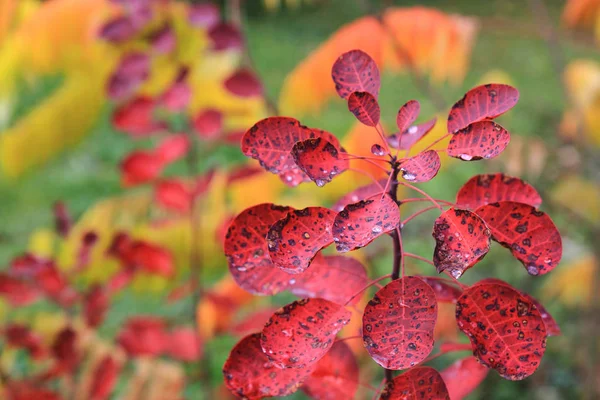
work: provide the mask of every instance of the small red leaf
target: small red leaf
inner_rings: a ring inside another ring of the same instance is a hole
[[[418,276],[423,280],[434,290],[438,302],[449,303],[455,303],[460,296],[462,292],[462,290],[453,285],[449,282],[441,281],[440,280],[425,276]]]
[[[410,182],[420,183],[421,182],[426,182],[434,178],[437,174],[441,165],[440,159],[438,153],[434,150],[427,150],[429,151],[422,152],[410,158],[402,160],[400,166],[400,170],[404,179]]]
[[[38,387],[39,383],[26,380],[19,381],[12,379],[5,384],[5,389],[8,395],[8,400],[63,400],[63,397],[53,391]]]
[[[383,189],[386,185],[387,181],[386,179],[382,179],[377,183],[372,183],[358,188],[348,193],[338,200],[332,208],[334,211],[339,212],[343,210],[348,204],[356,203],[361,200],[364,200],[377,194],[381,195],[383,193]]]
[[[190,141],[186,134],[176,134],[168,137],[161,142],[157,147],[155,152],[159,159],[164,163],[170,163],[178,160],[184,157],[188,151],[190,147]]]
[[[335,62],[332,68],[332,78],[335,84],[336,90],[340,97],[346,99],[354,92],[368,92],[376,98],[378,97],[380,86],[380,75],[379,70],[374,60],[366,53],[360,50],[352,50],[341,55]]]
[[[155,180],[161,173],[164,167],[164,163],[156,154],[145,151],[134,151],[127,156],[121,163],[122,181],[123,185],[127,187],[145,183]]]
[[[291,153],[295,162],[302,171],[313,181],[320,187],[331,181],[335,177],[349,168],[349,161],[345,157],[345,153],[341,153],[334,144],[322,138],[310,139],[297,142],[293,147]]]
[[[530,275],[541,275],[549,272],[557,266],[562,257],[562,240],[558,230],[548,215],[527,204],[508,201],[502,201],[480,207],[475,211],[485,222],[491,231],[492,238],[503,246],[510,249],[514,257],[522,262]]]
[[[229,92],[237,96],[244,98],[262,96],[264,91],[262,84],[256,75],[252,71],[245,69],[241,69],[225,80],[224,85]]]
[[[155,317],[133,317],[126,321],[124,326],[118,336],[117,340],[120,345],[124,348],[128,355],[132,356],[155,355],[162,353],[165,348],[166,342],[165,324],[162,320]]]
[[[192,90],[186,79],[189,73],[188,68],[181,68],[175,80],[160,96],[160,103],[165,109],[173,113],[180,113],[186,110],[192,98]]]
[[[494,369],[504,378],[510,380],[521,380],[532,374],[537,368],[545,351],[546,343],[546,331],[542,317],[531,301],[516,290],[505,285],[493,283],[489,284],[477,284],[465,290],[457,302],[456,311],[456,317],[459,328],[468,336],[472,344],[474,356],[484,365]]]
[[[175,269],[173,255],[167,250],[159,246],[146,242],[140,241],[136,241],[132,243],[130,250],[129,248],[128,260],[133,266],[138,267],[149,273],[169,277],[174,273]]]
[[[138,32],[140,28],[135,24],[133,19],[128,16],[119,16],[106,22],[100,29],[98,35],[103,40],[114,43],[121,43],[132,39]]]
[[[410,368],[424,360],[430,353],[434,345],[433,333],[437,315],[437,304],[435,292],[428,284],[418,277],[408,276],[403,278],[392,281],[377,292],[367,305],[363,315],[363,340],[365,347],[371,356],[378,364],[387,369],[398,370]]]
[[[416,367],[396,377],[387,383],[381,395],[380,400],[422,399],[425,400],[450,400],[448,390],[440,374],[434,369],[430,367]]]
[[[55,358],[59,366],[58,371],[70,373],[75,369],[80,359],[79,347],[77,345],[77,334],[75,330],[69,326],[67,326],[58,333],[52,344],[51,349],[53,357]]]
[[[144,137],[167,130],[166,123],[155,120],[153,114],[156,107],[156,103],[153,99],[146,97],[137,97],[118,107],[114,112],[112,116],[112,124],[114,129],[124,132],[134,138]]]
[[[109,398],[113,390],[118,378],[118,376],[121,370],[121,365],[118,364],[112,356],[107,355],[100,361],[96,367],[90,387],[89,400],[104,400]]]
[[[301,388],[312,399],[323,400],[353,399],[358,388],[359,374],[359,366],[353,353],[346,343],[342,342],[335,342],[328,353],[317,363],[315,369]]]
[[[265,203],[248,208],[238,215],[230,225],[227,231],[224,248],[228,261],[230,271],[234,279],[240,287],[254,294],[272,295],[286,289],[290,278],[289,274],[274,266],[269,256],[267,242],[265,238],[271,225],[287,215],[292,208]]]
[[[508,85],[500,84],[488,84],[476,87],[467,92],[464,97],[452,106],[448,118],[448,132],[454,133],[464,128],[473,123],[487,119],[493,119],[509,110],[518,102],[519,96],[518,90]]]
[[[241,32],[233,25],[225,23],[218,23],[209,30],[208,35],[212,43],[212,50],[216,51],[231,50],[241,50],[244,45],[244,40]]]
[[[478,160],[483,158],[488,159],[498,156],[506,147],[510,140],[510,134],[501,126],[491,121],[481,121],[469,125],[465,128],[460,130],[453,135],[447,147],[447,154],[452,157],[467,161]]]
[[[157,55],[165,55],[171,53],[176,49],[177,43],[177,37],[173,29],[169,23],[165,23],[163,27],[154,32],[150,35],[149,40],[153,53]]]
[[[396,122],[398,128],[401,133],[406,131],[414,122],[417,118],[420,112],[420,103],[415,100],[410,100],[401,107],[397,113]]]
[[[169,333],[165,351],[171,357],[177,360],[192,362],[201,359],[202,349],[198,334],[194,328],[190,327],[177,327]]]
[[[490,231],[483,220],[477,215],[470,211],[450,208],[437,218],[434,224],[432,235],[436,241],[436,246],[434,252],[433,261],[439,274],[446,270],[456,279],[460,278],[465,271],[473,266],[486,255],[490,247]]]
[[[110,98],[114,100],[120,100],[133,95],[142,83],[149,77],[150,71],[150,57],[146,54],[138,52],[132,52],[123,56],[115,70],[109,79],[107,91]]]
[[[223,128],[223,116],[221,112],[215,109],[203,109],[193,118],[192,123],[195,130],[202,139],[213,139],[221,133]]]
[[[290,291],[294,294],[300,297],[322,298],[344,306],[350,298],[367,285],[367,275],[365,267],[357,260],[353,258],[338,255],[332,256],[325,256],[317,255],[313,260],[309,269],[303,273],[295,277],[290,283]],[[360,301],[360,296],[356,296],[353,303]]]
[[[469,356],[458,360],[444,370],[440,373],[448,390],[451,400],[462,400],[478,387],[488,374],[488,368],[478,362],[475,357]]]
[[[383,195],[378,194],[367,199],[345,206],[343,210],[339,212],[334,221],[333,232],[334,241],[338,252],[345,252],[357,249],[365,246],[376,238],[395,229],[400,224],[400,214],[398,206],[394,200],[387,194]]]
[[[427,135],[435,126],[437,119],[435,118],[421,124],[410,126],[405,130],[390,136],[387,139],[388,143],[392,148],[402,150],[407,150]]]
[[[4,332],[6,343],[11,347],[22,348],[26,350],[33,359],[40,359],[46,354],[42,343],[42,338],[33,332],[26,326],[18,324],[10,324],[4,328]]]
[[[457,193],[456,204],[459,207],[474,210],[479,207],[484,205],[501,201],[511,201],[528,204],[536,208],[541,205],[542,200],[535,188],[526,182],[519,178],[508,176],[500,173],[488,174],[477,175],[473,177],[466,182]]]
[[[377,126],[380,120],[380,107],[375,97],[368,92],[353,92],[348,98],[348,108],[362,124],[373,127]]]
[[[156,185],[154,197],[157,203],[162,207],[166,209],[186,213],[190,211],[192,203],[192,197],[193,195],[190,189],[182,182],[175,179],[165,180]]]
[[[332,227],[336,214],[327,208],[319,207],[309,207],[302,210],[290,210],[286,216],[273,224],[270,228],[266,236],[270,258],[274,265],[291,274],[299,274],[308,268],[312,260],[319,251],[333,242]]]
[[[259,400],[266,397],[279,396],[286,396],[295,392],[312,372],[312,368],[300,369],[292,368],[280,369],[270,362],[261,348],[260,333],[254,333],[240,340],[232,350],[223,367],[223,372],[225,384],[232,393],[239,397],[250,400]]]
[[[105,289],[98,285],[94,285],[89,291],[84,298],[83,311],[84,316],[87,326],[93,328],[97,328],[104,320],[109,304],[109,299],[108,294]]]
[[[0,273],[0,296],[4,297],[11,305],[16,307],[23,306],[33,303],[39,298],[40,292],[31,284],[13,277],[5,273]]]
[[[261,336],[261,346],[264,352],[271,361],[280,368],[296,368],[305,369],[320,360],[327,352],[333,343],[336,335],[350,320],[351,313],[342,306],[320,298],[299,300],[287,305],[275,312],[263,329]]]

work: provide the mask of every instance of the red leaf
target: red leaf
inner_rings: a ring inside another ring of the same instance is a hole
[[[245,336],[252,333],[257,331],[261,331],[264,326],[268,321],[276,309],[270,307],[262,310],[255,311],[247,315],[240,321],[232,325],[229,331],[232,335]]]
[[[43,347],[41,338],[27,327],[19,324],[10,324],[4,328],[4,334],[8,345],[12,347],[21,348],[27,350],[31,357],[35,359],[40,359],[45,355],[45,351]]]
[[[192,26],[202,28],[208,30],[215,26],[219,23],[221,17],[219,8],[215,4],[209,3],[202,3],[200,4],[190,4],[188,7],[188,21]]]
[[[336,248],[338,252],[345,252],[357,249],[365,246],[381,235],[396,229],[400,222],[400,214],[398,206],[394,200],[387,194],[383,195],[379,194],[346,206],[335,218],[333,229],[333,235]]]
[[[62,400],[63,398],[55,392],[39,387],[34,387],[40,383],[28,381],[17,381],[10,379],[12,380],[6,383],[6,391],[8,394],[8,400]]]
[[[435,118],[422,124],[410,126],[405,130],[390,136],[387,139],[388,143],[392,148],[402,150],[407,150],[427,135],[435,126],[437,119]]]
[[[558,265],[562,256],[562,240],[559,232],[549,216],[527,204],[508,201],[502,201],[480,207],[475,211],[485,222],[491,231],[492,238],[503,246],[510,249],[514,257],[523,263],[529,274],[536,275],[548,273]]]
[[[360,187],[345,195],[336,202],[332,209],[338,212],[342,211],[348,204],[355,203],[361,200],[364,200],[377,194],[383,194],[383,189],[387,183],[387,179],[382,179],[377,183],[373,183]]]
[[[475,213],[465,210],[450,208],[437,218],[434,224],[432,235],[436,241],[436,246],[434,251],[433,260],[439,274],[446,270],[456,279],[460,278],[465,271],[473,266],[486,255],[490,247],[490,231],[483,220]]]
[[[161,105],[167,110],[173,113],[180,113],[186,110],[191,100],[192,94],[192,90],[185,78],[187,77],[188,73],[187,69],[182,69],[176,79],[161,95],[160,100]]]
[[[449,282],[440,281],[440,280],[425,276],[418,276],[423,280],[434,290],[438,302],[449,303],[455,303],[460,296],[462,292],[462,290],[453,285]]]
[[[193,118],[192,123],[195,130],[202,139],[213,139],[221,134],[223,127],[223,116],[221,112],[215,109],[205,109],[201,111]]]
[[[223,372],[227,388],[234,394],[239,397],[250,400],[258,400],[266,397],[277,396],[284,396],[294,393],[312,372],[312,368],[300,369],[292,368],[280,369],[270,362],[261,349],[259,332],[245,337],[233,348],[223,367]]]
[[[175,33],[173,29],[169,23],[165,23],[163,27],[158,30],[150,35],[149,39],[152,51],[158,55],[165,55],[171,53],[176,49],[177,43],[177,38]]]
[[[53,264],[48,265],[37,274],[36,279],[39,286],[46,294],[49,297],[62,306],[71,306],[77,299],[78,294],[70,285],[65,275],[57,269],[58,268]]]
[[[365,307],[363,318],[363,340],[365,347],[371,356],[378,364],[387,369],[398,370],[410,368],[424,360],[430,353],[434,345],[433,333],[437,315],[437,304],[435,292],[428,284],[418,277],[408,276],[391,282],[378,291]]]
[[[244,44],[244,40],[240,31],[235,27],[226,23],[219,23],[211,28],[208,33],[210,39],[212,43],[212,50],[217,51],[230,50],[239,50],[243,48]]]
[[[89,291],[84,298],[83,309],[84,317],[87,325],[92,328],[97,328],[104,320],[109,304],[109,299],[108,294],[100,285],[94,285]]]
[[[104,400],[109,398],[114,388],[121,370],[121,366],[116,362],[112,356],[107,355],[100,361],[96,367],[90,387],[89,400]]]
[[[150,72],[150,57],[146,54],[138,52],[135,52],[124,55],[116,69],[111,76],[108,83],[108,94],[111,99],[117,100],[123,99],[132,95],[148,77]]]
[[[396,122],[398,128],[401,133],[406,131],[414,122],[417,118],[420,112],[420,103],[415,100],[410,100],[401,107],[397,113]]]
[[[322,298],[344,306],[350,298],[367,285],[367,274],[365,268],[359,261],[354,258],[336,255],[334,256],[323,256],[317,255],[312,261],[310,269],[301,274],[294,277],[294,284],[290,283],[290,291],[297,296],[301,297]],[[360,301],[360,296],[356,296],[353,303]]]
[[[228,91],[237,96],[245,98],[250,97],[257,97],[262,96],[264,92],[262,84],[256,75],[252,71],[245,69],[241,69],[225,80],[224,85]]]
[[[427,150],[429,151],[422,152],[410,158],[402,160],[400,166],[400,170],[404,179],[410,182],[420,183],[421,182],[426,182],[434,178],[437,174],[441,165],[440,159],[438,153],[434,150]]]
[[[353,399],[358,388],[359,374],[359,366],[353,353],[346,343],[342,342],[335,342],[328,353],[320,360],[316,363],[316,367],[302,387],[302,390],[312,399],[323,400]]]
[[[331,230],[336,213],[326,208],[320,207],[309,207],[302,210],[290,210],[287,215],[271,226],[266,236],[270,258],[274,265],[288,273],[293,274],[301,273],[308,268],[312,260],[319,251],[333,242],[333,238]]]
[[[118,343],[123,347],[127,354],[134,357],[148,355],[158,355],[164,351],[166,344],[166,336],[164,322],[156,317],[134,317],[127,320],[124,326],[120,332],[117,339]]]
[[[501,201],[511,201],[528,204],[536,208],[541,205],[542,200],[535,188],[526,182],[519,178],[508,176],[500,173],[488,174],[477,175],[473,177],[466,182],[457,193],[456,204],[459,207],[474,210],[479,207],[484,205]]]
[[[459,328],[468,336],[473,347],[473,354],[482,364],[497,371],[503,378],[511,380],[521,380],[532,374],[537,368],[545,351],[546,343],[546,331],[541,315],[533,303],[516,290],[505,285],[490,283],[492,284],[478,284],[465,290],[457,302],[456,311],[456,317]]]
[[[290,169],[278,175],[282,182],[291,187],[295,187],[304,182],[310,182],[311,178],[300,169],[298,167],[294,167]]]
[[[59,366],[59,370],[66,373],[71,373],[76,368],[80,358],[80,356],[77,345],[77,334],[75,330],[69,326],[67,326],[60,331],[54,341],[51,348],[53,357],[56,359]]]
[[[448,132],[454,133],[466,127],[472,123],[488,119],[493,119],[509,110],[518,102],[519,96],[518,90],[508,85],[500,84],[488,84],[476,87],[467,92],[464,97],[452,106],[448,118]]]
[[[475,357],[469,356],[458,360],[440,373],[448,390],[451,400],[462,400],[478,387],[488,374],[488,368],[478,362]]]
[[[155,186],[155,194],[154,196],[157,203],[163,208],[180,212],[185,213],[189,212],[191,208],[193,195],[190,189],[182,182],[175,179],[162,181]]]
[[[348,98],[348,110],[353,113],[358,120],[365,125],[373,127],[377,126],[380,120],[380,107],[375,97],[368,92],[353,92]]]
[[[12,277],[5,273],[0,273],[0,296],[4,297],[11,305],[16,307],[28,305],[36,301],[39,297],[39,291],[33,286],[30,283],[22,281],[16,278]]]
[[[335,177],[349,168],[349,162],[344,153],[340,154],[340,152],[334,144],[320,137],[315,139],[309,139],[297,142],[293,147],[291,153],[295,162],[304,173],[320,187],[331,181]]]
[[[156,149],[156,153],[160,160],[164,163],[170,163],[175,161],[185,156],[188,151],[190,146],[190,142],[188,137],[184,134],[176,134],[168,137],[162,141]]]
[[[174,359],[184,361],[196,361],[201,358],[202,350],[201,344],[199,340],[198,334],[194,328],[190,327],[179,327],[171,331],[168,337],[166,348],[166,353]]]
[[[114,43],[121,43],[130,40],[137,34],[140,29],[129,16],[119,16],[106,22],[99,30],[99,37],[103,40]]]
[[[275,312],[262,330],[261,339],[261,346],[264,352],[271,361],[280,368],[293,368],[306,369],[323,357],[334,342],[336,334],[350,321],[351,313],[342,306],[320,298],[299,300],[287,305]]]
[[[288,214],[293,208],[264,203],[248,208],[238,215],[229,226],[225,240],[224,250],[227,257],[230,271],[233,277],[240,287],[254,294],[272,295],[286,289],[291,275],[274,266],[270,258],[266,239],[266,235],[271,225]]]
[[[169,277],[174,273],[175,269],[173,257],[169,251],[161,247],[146,242],[136,241],[132,245],[129,251],[129,262],[133,265],[149,273]]]
[[[137,97],[118,107],[114,112],[112,116],[112,124],[115,129],[124,132],[134,138],[145,137],[163,131],[167,131],[167,126],[165,122],[155,121],[153,115],[156,103],[153,99],[146,97]]]
[[[142,151],[134,151],[127,156],[121,163],[122,181],[123,185],[127,187],[150,182],[156,179],[162,171],[164,164],[162,160],[158,156],[153,153]]]
[[[498,156],[506,147],[510,140],[510,134],[501,126],[491,121],[480,121],[472,124],[460,130],[453,135],[447,147],[447,154],[452,157],[467,161],[478,160],[483,158],[488,159]]]
[[[396,377],[387,383],[379,399],[383,400],[418,399],[429,400],[450,400],[448,390],[440,374],[434,369],[430,367],[416,367]]]
[[[346,99],[354,92],[367,92],[371,94],[377,99],[380,87],[380,75],[379,70],[374,60],[366,53],[360,50],[352,50],[341,55],[335,62],[332,68],[332,78],[335,84],[336,91],[340,97]]]

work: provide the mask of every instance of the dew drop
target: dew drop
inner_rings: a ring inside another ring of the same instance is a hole
[[[415,175],[411,173],[406,171],[402,171],[402,176],[405,180],[410,181],[414,181],[416,179],[416,175]]]
[[[550,264],[552,263],[552,259],[551,258],[547,258],[543,261],[545,262],[543,263]]]
[[[292,278],[292,279],[289,280],[289,284],[292,285],[294,285],[296,282],[296,280]]]
[[[304,232],[302,236],[303,236],[304,239],[310,239],[310,234],[308,232]]]
[[[534,265],[529,265],[528,267],[527,265],[527,270],[530,275],[538,275],[539,273],[539,269]]]
[[[238,266],[237,268],[236,266],[237,271],[243,272],[247,271],[247,268],[246,268],[242,266]]]
[[[450,272],[453,278],[458,279],[462,276],[462,271],[458,269],[452,269]]]
[[[293,336],[293,332],[288,330],[282,330],[281,332],[284,336],[288,337],[292,337]]]
[[[460,157],[460,159],[467,161],[469,161],[473,159],[474,158],[470,155],[466,154],[462,154],[458,156]]]
[[[414,125],[409,128],[408,128],[407,132],[410,134],[414,134],[418,132],[418,127],[415,125]]]
[[[382,232],[383,230],[382,226],[378,225],[374,225],[376,226],[373,226],[372,231],[373,233],[377,234]]]
[[[371,153],[377,156],[382,156],[386,154],[385,150],[381,145],[377,144],[373,144],[371,148]]]
[[[286,181],[290,182],[294,179],[293,178],[292,176],[288,174],[288,176],[287,174],[285,178],[286,180]]]
[[[316,179],[315,182],[315,184],[319,187],[323,187],[327,182],[324,180],[320,179]]]

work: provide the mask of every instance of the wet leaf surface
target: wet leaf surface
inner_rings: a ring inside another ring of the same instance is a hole
[[[444,381],[451,399],[454,400],[461,400],[467,396],[480,385],[487,375],[489,369],[477,361],[476,357],[470,356],[458,360],[445,369],[440,373]]]
[[[392,148],[402,150],[408,150],[427,135],[435,126],[437,119],[435,118],[421,124],[411,126],[406,129],[388,137],[387,141]]]
[[[471,124],[455,133],[452,137],[447,148],[447,154],[452,157],[467,161],[493,158],[499,155],[506,147],[510,141],[510,135],[506,129],[499,125],[491,121],[482,121]]]
[[[434,369],[430,367],[416,367],[396,377],[391,381],[387,383],[380,397],[381,400],[421,399],[426,400],[451,400],[447,388],[440,374]]]
[[[310,139],[297,142],[292,148],[291,153],[294,161],[300,169],[303,172],[318,186],[323,186],[335,177],[349,168],[349,162],[345,153],[340,151],[336,145],[322,138]]]
[[[366,53],[360,50],[352,50],[343,54],[337,59],[332,68],[332,78],[335,84],[336,90],[340,97],[346,99],[354,92],[367,92],[377,98],[380,90],[380,75],[379,70],[374,60]]]
[[[439,156],[435,150],[427,150],[429,151],[422,152],[412,157],[402,160],[400,166],[400,170],[403,178],[407,181],[415,183],[426,182],[434,178],[437,174],[440,168],[441,164]]]
[[[372,183],[358,188],[348,193],[339,199],[332,208],[335,211],[339,212],[343,210],[346,205],[350,204],[355,203],[361,200],[364,200],[377,194],[382,194],[386,185],[387,179],[383,179],[378,181],[378,183]]]
[[[375,127],[380,122],[380,107],[375,97],[371,94],[367,92],[353,92],[348,98],[348,110],[353,113],[358,120],[365,125]]]
[[[509,176],[502,173],[484,174],[474,176],[465,183],[457,193],[456,203],[457,207],[473,210],[484,205],[501,201],[513,201],[528,204],[536,208],[541,205],[542,200],[535,188],[526,182],[519,178]]]
[[[415,100],[410,100],[401,107],[397,113],[396,122],[399,132],[404,132],[410,128],[413,124],[417,118],[420,112],[420,103]]]

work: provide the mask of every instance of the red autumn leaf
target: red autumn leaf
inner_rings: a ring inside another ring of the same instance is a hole
[[[133,266],[138,267],[149,273],[169,277],[174,273],[175,269],[173,257],[169,251],[163,248],[153,244],[141,241],[136,241],[132,243],[130,250],[129,248],[128,260]]]
[[[238,397],[250,400],[258,400],[266,397],[281,396],[286,396],[295,392],[312,372],[312,368],[300,369],[292,368],[280,369],[273,364],[262,351],[260,341],[260,333],[255,333],[247,336],[238,342],[231,352],[225,363],[223,370],[225,384],[230,391]]]
[[[417,118],[420,112],[420,103],[415,100],[410,100],[401,107],[397,113],[396,122],[398,128],[401,133],[407,131]]]
[[[462,290],[455,286],[450,282],[440,281],[440,280],[425,276],[418,276],[423,280],[434,290],[438,302],[449,303],[455,303],[460,296],[462,292]]]
[[[133,151],[121,162],[122,184],[127,187],[150,182],[156,179],[160,174],[164,166],[163,162],[156,154],[145,151]]]
[[[301,388],[311,399],[322,400],[353,399],[358,389],[359,373],[359,366],[353,353],[346,343],[342,342],[335,342],[329,351],[322,359],[317,362],[314,370]]]
[[[173,113],[179,113],[185,111],[191,101],[192,93],[192,89],[186,80],[190,70],[186,67],[181,67],[174,81],[161,95],[160,100],[161,105],[167,110]]]
[[[387,194],[383,195],[377,194],[367,199],[348,205],[336,216],[333,227],[333,235],[336,248],[338,252],[345,252],[357,249],[365,246],[381,235],[396,229],[400,222],[400,214],[398,206],[394,200]]]
[[[161,161],[168,164],[184,157],[188,151],[190,147],[190,142],[188,137],[184,134],[176,134],[168,137],[161,142],[157,147],[155,151],[156,154]]]
[[[455,133],[452,137],[447,148],[447,154],[452,157],[467,161],[493,158],[499,155],[506,147],[510,140],[510,135],[506,129],[492,121],[483,121],[473,123]]]
[[[300,210],[290,210],[287,215],[271,226],[266,236],[270,258],[274,265],[288,273],[293,274],[301,273],[308,268],[312,260],[319,251],[333,242],[332,227],[336,214],[327,208],[319,207],[310,207]]]
[[[245,336],[254,332],[261,331],[264,326],[276,310],[277,309],[269,307],[269,308],[264,309],[253,312],[247,315],[242,319],[234,324],[230,327],[229,331],[232,335],[241,336]]]
[[[185,183],[175,179],[171,179],[169,180],[164,180],[156,185],[154,197],[157,203],[163,208],[180,212],[185,213],[190,211],[192,203],[192,193]]]
[[[157,55],[165,55],[171,53],[176,49],[177,43],[177,38],[175,33],[173,29],[170,24],[166,23],[161,28],[151,34],[149,38],[151,48],[153,53]]]
[[[64,373],[71,373],[76,368],[78,363],[80,360],[80,354],[77,345],[77,333],[72,327],[67,326],[61,330],[56,337],[51,347],[51,351],[53,356],[57,362],[58,370]]]
[[[110,98],[114,100],[118,100],[123,99],[132,95],[148,77],[150,72],[150,57],[146,54],[138,52],[133,52],[123,56],[119,64],[109,79],[107,91]]]
[[[18,324],[11,324],[6,326],[3,333],[7,344],[12,347],[21,348],[27,350],[31,357],[35,359],[41,359],[46,353],[42,344],[42,338],[33,332],[26,326]]]
[[[109,398],[114,388],[121,370],[121,365],[118,364],[112,356],[106,354],[98,364],[95,369],[90,387],[89,396],[89,400],[105,400]]]
[[[202,3],[198,4],[191,4],[187,7],[188,11],[188,21],[192,26],[202,28],[208,30],[215,26],[219,23],[221,17],[219,8],[215,4],[209,3]]]
[[[440,159],[438,153],[434,150],[427,150],[429,151],[422,152],[412,157],[402,160],[400,164],[400,169],[403,179],[414,183],[426,182],[434,178],[437,174],[441,165]]]
[[[427,400],[450,400],[448,390],[440,374],[434,369],[430,367],[416,367],[396,377],[387,383],[380,397],[380,400],[420,399]]]
[[[225,80],[224,85],[229,92],[237,96],[245,98],[250,97],[258,97],[263,95],[264,91],[262,84],[256,75],[251,71],[247,69],[241,69]]]
[[[344,153],[339,150],[334,144],[320,137],[313,139],[309,139],[297,142],[293,147],[291,153],[295,162],[302,171],[318,186],[323,186],[335,177],[349,168],[349,162]]]
[[[508,176],[500,173],[494,174],[484,174],[474,176],[465,183],[457,193],[456,204],[459,207],[474,210],[479,207],[484,205],[501,201],[511,201],[528,204],[533,207],[538,207],[542,204],[542,199],[534,187],[519,178]]]
[[[8,301],[11,305],[16,307],[28,305],[36,301],[39,297],[40,293],[32,284],[13,277],[5,273],[0,273],[0,295]]]
[[[137,97],[118,107],[112,115],[112,124],[114,129],[124,132],[134,138],[144,137],[167,130],[167,123],[155,120],[153,114],[156,107],[156,102],[152,99],[148,97]]]
[[[70,285],[65,275],[53,264],[48,265],[37,274],[36,280],[40,288],[44,291],[46,295],[59,304],[67,307],[73,304],[78,299],[78,294]]]
[[[437,304],[435,292],[426,282],[417,277],[408,276],[403,278],[392,281],[377,292],[367,305],[363,315],[363,340],[365,347],[371,356],[378,364],[387,369],[398,370],[410,368],[424,360],[430,353],[434,345],[433,333],[437,315]]]
[[[134,271],[130,270],[126,270],[118,273],[113,276],[107,283],[106,288],[109,293],[113,294],[121,290],[128,284],[132,281],[134,275]]]
[[[297,296],[301,297],[322,298],[344,306],[349,299],[367,285],[368,278],[365,267],[357,260],[353,258],[339,255],[327,256],[317,255],[313,260],[309,269],[303,273],[298,275],[293,278],[293,285],[290,280],[290,291]],[[360,296],[356,296],[353,301],[354,304],[360,300]]]
[[[364,200],[377,194],[383,194],[383,189],[386,185],[388,179],[382,179],[376,183],[372,183],[358,188],[348,193],[342,197],[336,202],[332,208],[335,211],[340,212],[349,204],[355,203],[361,200]]]
[[[206,139],[213,139],[221,134],[223,127],[223,116],[221,112],[215,109],[204,109],[194,116],[192,123],[194,129],[201,138]]]
[[[97,328],[104,320],[109,304],[109,299],[108,294],[104,288],[98,285],[94,285],[89,291],[84,298],[83,309],[84,318],[87,325],[92,328]]]
[[[64,202],[58,201],[53,206],[53,211],[56,229],[57,233],[63,237],[67,236],[73,224],[72,218],[66,205]]]
[[[40,257],[30,253],[25,253],[11,260],[10,266],[8,272],[9,276],[15,278],[23,278],[28,279],[35,278],[39,272],[51,265],[52,265],[52,261],[48,259]]]
[[[140,317],[129,318],[118,335],[117,341],[124,349],[128,355],[135,357],[148,355],[152,356],[162,353],[166,345],[166,337],[164,321],[155,317]]]
[[[348,98],[348,108],[362,124],[373,127],[378,126],[380,119],[380,107],[375,97],[370,92],[353,92]]]
[[[44,388],[38,387],[39,383],[30,381],[16,381],[11,379],[8,383],[7,381],[5,388],[8,395],[8,400],[62,400],[63,398],[58,394],[50,390]]]
[[[234,279],[240,287],[253,294],[272,295],[286,289],[290,278],[289,274],[274,266],[269,256],[267,242],[265,238],[271,225],[287,215],[292,208],[265,203],[248,208],[238,215],[229,226],[225,239],[224,251],[227,257],[230,271]]]
[[[290,169],[278,175],[282,182],[291,187],[295,187],[304,182],[310,182],[311,178],[298,167],[294,167]]]
[[[190,327],[179,327],[172,330],[169,334],[165,351],[171,357],[177,360],[186,361],[198,361],[201,357],[202,349],[198,334],[194,328]]]
[[[126,16],[119,16],[106,22],[99,30],[99,37],[103,40],[114,43],[121,43],[132,39],[138,32],[140,28],[134,22],[130,17],[125,15]]]
[[[387,139],[388,144],[394,149],[407,150],[427,135],[435,126],[437,119],[434,118],[424,123],[410,126],[405,130],[390,136]]]
[[[530,275],[541,275],[549,272],[557,266],[562,256],[562,240],[558,230],[548,215],[527,204],[508,201],[502,201],[480,207],[475,211],[485,222],[491,231],[492,239],[511,250],[513,256],[523,264]]]
[[[366,53],[360,50],[352,50],[343,54],[337,59],[332,67],[332,78],[335,84],[336,91],[341,98],[347,99],[354,92],[368,92],[376,98],[378,97],[380,86],[380,75],[379,70],[374,60]]]
[[[244,44],[244,40],[242,34],[235,26],[225,23],[219,23],[211,28],[208,33],[209,38],[212,43],[212,50],[216,51],[231,50],[239,50],[243,48]]]
[[[486,283],[475,285],[465,290],[457,302],[456,311],[456,319],[459,327],[470,339],[473,349],[473,354],[482,364],[497,371],[501,377],[510,380],[521,380],[532,374],[537,368],[545,351],[546,343],[546,331],[543,320],[539,312],[532,302],[516,290],[502,284]]]
[[[476,87],[468,91],[463,98],[453,105],[448,116],[448,132],[454,133],[462,129],[475,122],[495,118],[509,110],[518,102],[519,96],[518,90],[508,85],[500,84],[489,84]]]
[[[440,373],[448,390],[451,400],[462,400],[478,387],[488,374],[488,368],[478,362],[475,357],[470,356],[462,359],[459,359]]]
[[[436,241],[436,246],[434,251],[433,260],[439,274],[446,270],[456,279],[460,278],[465,271],[473,266],[486,255],[490,247],[490,231],[483,220],[476,214],[470,211],[450,208],[437,218],[434,224],[432,235]]]
[[[334,341],[337,333],[350,321],[351,313],[342,306],[320,298],[299,300],[287,305],[275,312],[262,330],[260,342],[263,351],[274,364],[281,368],[291,368],[306,369],[319,360],[327,353]]]

